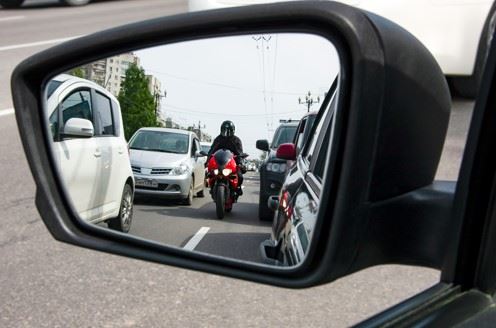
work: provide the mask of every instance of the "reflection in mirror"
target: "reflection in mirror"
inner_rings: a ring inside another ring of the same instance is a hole
[[[225,37],[185,42],[132,51],[78,67],[55,77],[45,87],[45,106],[54,157],[61,180],[77,215],[85,222],[187,250],[236,259],[281,266],[290,266],[301,263],[310,245],[317,216],[325,159],[332,133],[336,86],[340,65],[336,49],[327,39],[309,34],[284,33]]]

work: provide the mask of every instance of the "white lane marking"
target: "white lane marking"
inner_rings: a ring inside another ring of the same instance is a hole
[[[24,16],[9,16],[11,17],[6,17],[0,18],[0,22],[16,20],[24,19],[26,17]]]
[[[5,116],[9,115],[14,114],[14,110],[13,108],[9,108],[9,109],[0,110],[0,117],[3,116]]]
[[[195,248],[210,229],[210,227],[201,227],[198,231],[188,242],[183,248],[183,249],[193,251]]]
[[[75,37],[70,37],[57,39],[47,40],[29,43],[13,45],[11,45],[0,47],[0,51],[4,51],[22,48],[32,47],[37,46],[59,43],[71,40],[79,37],[81,36],[73,36]]]

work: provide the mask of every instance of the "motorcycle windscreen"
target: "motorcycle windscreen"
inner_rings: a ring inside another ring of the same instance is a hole
[[[233,157],[233,153],[232,152],[228,150],[220,149],[214,153],[214,157],[217,164],[220,170],[222,170],[228,163]]]

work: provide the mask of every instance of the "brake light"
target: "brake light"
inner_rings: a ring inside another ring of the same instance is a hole
[[[287,218],[291,218],[291,217],[293,213],[293,208],[290,204],[289,202],[291,197],[289,192],[288,191],[284,191],[281,196],[280,207],[281,209],[284,213]]]

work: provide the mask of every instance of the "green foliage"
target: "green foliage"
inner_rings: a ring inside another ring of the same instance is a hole
[[[131,64],[126,72],[125,80],[121,84],[121,88],[118,97],[122,112],[123,121],[125,136],[127,140],[141,127],[156,127],[158,125],[155,113],[155,101],[154,97],[150,92],[148,88],[148,79],[145,74],[144,70],[135,64]]]
[[[85,73],[83,69],[80,67],[78,67],[74,69],[68,74],[81,78],[85,78]]]

